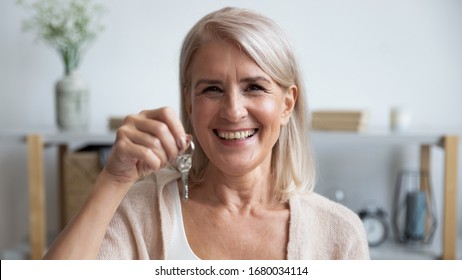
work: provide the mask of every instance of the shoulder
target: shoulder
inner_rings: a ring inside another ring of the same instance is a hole
[[[304,211],[301,213],[309,213],[310,216],[315,215],[320,222],[327,223],[333,225],[351,228],[362,228],[362,224],[359,218],[359,216],[350,209],[344,206],[325,197],[313,192],[307,195],[300,196],[300,205],[303,209],[309,211]]]
[[[344,259],[369,258],[367,241],[363,225],[358,215],[348,208],[313,192],[309,194],[299,196],[299,205],[300,221],[302,225],[300,230],[305,238],[309,238],[315,243],[310,246],[315,246],[323,253],[318,255],[322,258],[337,259]]]

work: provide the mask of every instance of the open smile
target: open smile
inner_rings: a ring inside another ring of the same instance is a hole
[[[214,132],[220,139],[227,140],[237,141],[244,140],[253,136],[258,132],[258,129],[251,129],[239,131],[225,131],[214,129]]]

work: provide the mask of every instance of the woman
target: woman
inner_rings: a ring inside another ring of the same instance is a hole
[[[253,12],[232,8],[225,8],[205,16],[195,25],[185,38],[180,57],[181,121],[170,108],[145,111],[126,118],[124,124],[117,132],[117,138],[110,157],[85,205],[48,251],[46,258],[159,259],[364,259],[369,257],[364,230],[358,217],[351,211],[312,192],[315,176],[314,163],[309,149],[307,132],[308,124],[301,78],[291,47],[281,30],[269,19]],[[196,143],[189,178],[189,200],[181,200],[183,185],[179,172],[173,168],[176,157],[189,148],[191,139]]]

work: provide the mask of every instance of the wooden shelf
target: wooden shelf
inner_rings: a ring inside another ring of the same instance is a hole
[[[443,222],[442,220],[443,233],[442,242],[443,246],[441,259],[457,259],[457,183],[458,157],[459,139],[457,135],[452,135],[430,131],[431,132],[419,132],[391,133],[387,131],[353,132],[335,132],[313,131],[311,135],[313,144],[320,144],[335,145],[335,147],[348,147],[352,145],[379,145],[382,147],[388,145],[416,145],[420,146],[420,168],[431,173],[430,166],[431,146],[440,147],[444,153],[444,170],[443,195],[444,199],[443,206]],[[391,247],[390,252],[403,252],[392,246],[388,245],[383,247],[386,250]],[[377,250],[374,249],[371,253],[377,254]]]
[[[377,247],[370,248],[371,259],[376,260],[389,260],[393,259],[398,260],[437,260],[441,258],[441,255],[437,251],[434,246],[429,245],[423,245],[415,244],[417,245],[399,243],[393,239],[389,239],[379,246]],[[461,238],[458,238],[457,243],[457,254],[459,261],[462,257],[462,242]]]
[[[371,259],[376,260],[389,260],[393,259],[398,260],[435,260],[441,258],[427,245],[408,245],[399,243],[393,240],[388,240],[384,242],[384,243],[377,247],[370,248],[370,253]]]
[[[61,132],[53,129],[31,130],[26,129],[21,131],[17,129],[11,129],[0,131],[0,141],[6,143],[18,143],[25,142],[27,146],[28,160],[29,222],[29,232],[30,254],[30,259],[41,259],[47,247],[46,234],[46,203],[45,199],[46,195],[44,169],[45,169],[44,158],[44,148],[53,146],[58,147],[59,156],[58,160],[61,162],[64,154],[70,145],[86,145],[90,144],[97,145],[111,145],[115,139],[115,132],[104,129],[90,131],[74,132]]]
[[[442,147],[442,139],[447,134],[440,134],[432,132],[419,132],[397,133],[392,133],[385,131],[377,130],[379,131],[363,132],[358,133],[354,132],[334,132],[314,131],[311,133],[313,141],[321,143],[327,143],[339,145],[363,144],[386,145],[394,145],[421,144],[434,145]]]

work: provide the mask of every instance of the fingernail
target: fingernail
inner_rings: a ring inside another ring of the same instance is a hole
[[[186,148],[187,145],[186,138],[187,137],[184,136],[180,137],[177,141],[177,146],[180,152],[183,152]]]
[[[186,146],[187,148],[192,140],[192,135],[188,134],[185,135],[186,140],[186,144],[187,144]]]
[[[187,134],[181,137],[177,140],[177,145],[180,152],[185,152],[188,148],[192,139],[192,135]]]

